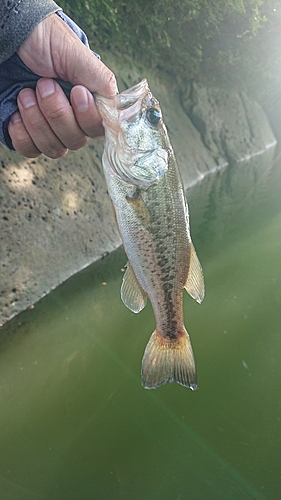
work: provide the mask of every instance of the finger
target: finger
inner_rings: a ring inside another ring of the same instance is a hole
[[[85,46],[75,33],[58,16],[54,16],[50,23],[50,15],[46,20],[46,24],[50,30],[49,34],[50,46],[50,52],[52,56],[53,67],[57,75],[64,80],[70,82],[74,85],[82,85],[88,88],[92,92],[96,92],[109,98],[113,98],[116,94],[117,90],[117,86],[115,76],[111,70],[106,66],[93,54],[89,48]]]
[[[117,85],[115,76],[112,71],[92,53],[91,50],[86,47],[77,39],[74,49],[76,54],[72,58],[68,57],[69,64],[67,68],[67,81],[69,81],[75,85],[82,85],[89,89],[92,92],[98,93],[108,98],[114,98],[117,92]],[[77,61],[80,64],[77,66]]]
[[[59,158],[63,156],[67,153],[67,149],[65,146],[54,133],[40,109],[37,100],[35,91],[28,89],[23,89],[18,96],[18,105],[21,116],[26,129],[38,150],[45,154],[47,156],[53,159]]]
[[[96,106],[93,96],[86,88],[80,85],[78,85],[72,88],[70,96],[72,107],[77,121],[82,130],[90,137],[94,138],[99,137],[104,135],[104,129],[102,125],[101,118]]]
[[[34,158],[39,157],[41,153],[34,143],[26,129],[21,117],[20,113],[17,111],[10,117],[10,121],[8,125],[8,130],[13,146],[18,153],[26,157],[30,158]]]
[[[37,82],[36,92],[38,103],[41,111],[48,123],[54,133],[67,148],[72,150],[76,150],[84,146],[87,141],[87,137],[77,122],[74,112],[67,98],[59,84],[52,79],[42,78]]]

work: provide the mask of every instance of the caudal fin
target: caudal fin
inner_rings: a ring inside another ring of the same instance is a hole
[[[152,334],[150,339],[146,347],[142,362],[142,383],[145,388],[150,389],[155,389],[160,386],[172,382],[176,382],[186,387],[190,387],[193,391],[197,388],[196,373],[196,369],[194,357],[190,340],[186,330],[183,330],[176,340],[165,338],[155,330]]]

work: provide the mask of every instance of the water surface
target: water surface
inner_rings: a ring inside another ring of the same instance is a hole
[[[125,258],[122,248],[73,277],[30,309],[16,317],[0,329],[0,500],[50,499],[55,500],[178,500],[279,499],[281,494],[280,447],[280,406],[281,244],[280,159],[273,162],[266,157],[225,169],[207,178],[188,191],[193,239],[204,270],[206,285],[206,298],[200,307],[186,294],[184,302],[186,326],[190,334],[197,363],[199,388],[195,393],[174,383],[151,392],[142,388],[140,374],[141,360],[146,343],[154,328],[154,319],[150,304],[138,316],[127,310],[120,300],[120,286]]]

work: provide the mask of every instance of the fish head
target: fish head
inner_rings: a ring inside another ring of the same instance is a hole
[[[145,187],[161,179],[168,169],[168,165],[170,146],[159,103],[150,91],[146,78],[140,83],[117,95],[112,100],[99,95],[95,95],[96,104],[101,115],[106,137],[105,152],[106,159],[115,173],[121,177],[125,182]]]

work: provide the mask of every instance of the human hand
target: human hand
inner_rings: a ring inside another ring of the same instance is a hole
[[[100,116],[96,107],[92,92],[96,92],[112,99],[116,94],[117,87],[114,75],[80,40],[76,35],[58,15],[52,14],[39,23],[23,44],[18,51],[18,55],[26,65],[35,73],[43,77],[37,82],[36,91],[28,88],[22,90],[18,96],[18,111],[12,115],[8,126],[8,130],[14,147],[20,154],[32,158],[38,157],[42,153],[53,159],[61,157],[67,153],[68,149],[77,150],[85,145],[88,137],[96,137],[104,134]],[[71,106],[61,87],[53,78],[59,78],[73,84],[70,96]]]

